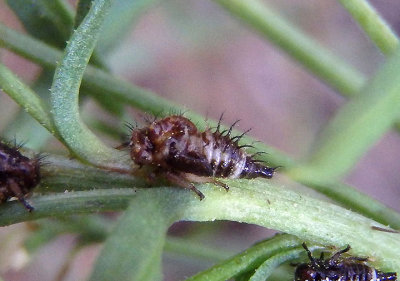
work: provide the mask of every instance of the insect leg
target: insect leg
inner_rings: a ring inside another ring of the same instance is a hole
[[[130,143],[130,141],[127,141],[121,144],[114,148],[117,150],[122,150],[128,147],[129,147]]]
[[[186,173],[182,175],[186,180],[190,182],[203,183],[211,183],[219,186],[223,188],[228,192],[229,190],[229,186],[215,178],[211,177],[200,177],[190,173]]]
[[[309,258],[312,263],[315,263],[315,261],[314,257],[313,257],[311,252],[306,245],[306,244],[304,241],[302,244],[303,247],[306,251]]]
[[[368,261],[368,257],[348,257],[347,259],[346,257],[346,261],[353,261],[364,262]]]
[[[24,206],[29,212],[32,212],[34,209],[34,207],[32,206],[25,200],[24,195],[19,185],[12,179],[7,179],[8,187],[9,187],[13,194]]]
[[[205,198],[204,194],[197,189],[193,184],[187,180],[184,174],[178,174],[168,171],[167,171],[163,173],[164,175],[170,182],[175,184],[181,187],[192,190],[194,192],[199,196],[200,200],[202,200]]]
[[[210,178],[210,181],[209,182],[224,188],[226,191],[227,193],[229,190],[229,186],[226,184],[214,178]]]
[[[351,248],[350,245],[346,245],[348,246],[342,250],[339,251],[334,254],[330,259],[330,260],[335,261],[340,258],[340,256],[344,253],[348,252],[350,249]]]

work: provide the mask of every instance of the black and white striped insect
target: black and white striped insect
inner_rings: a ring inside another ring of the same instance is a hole
[[[43,158],[39,156],[32,159],[24,156],[19,152],[20,146],[15,145],[13,146],[0,141],[0,203],[8,200],[13,197],[16,197],[24,206],[29,211],[33,211],[34,209],[25,199],[26,195],[31,192],[33,188],[39,184],[41,178],[40,173],[40,162]]]
[[[220,123],[215,130],[207,129],[201,133],[190,120],[180,115],[173,115],[151,123],[149,126],[139,129],[133,129],[129,144],[132,159],[136,164],[154,167],[158,173],[162,173],[168,180],[178,185],[193,190],[202,200],[204,196],[191,182],[212,182],[221,185],[228,191],[228,187],[214,178],[254,178],[258,177],[271,178],[277,167],[273,168],[267,166],[255,159],[253,155],[247,154],[244,149],[245,145],[238,145],[243,135],[231,137],[233,125],[228,130],[220,132]],[[204,179],[194,179],[193,175]]]
[[[341,255],[349,251],[351,246],[348,246],[344,249],[337,252],[327,259],[325,260],[322,252],[319,259],[314,258],[304,242],[303,246],[307,252],[310,262],[298,265],[295,272],[295,281],[397,281],[397,274],[394,272],[382,272],[366,264],[367,258],[353,257],[341,258]]]

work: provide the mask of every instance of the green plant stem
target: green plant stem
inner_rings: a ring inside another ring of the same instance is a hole
[[[9,28],[5,24],[0,23],[0,46],[9,49],[25,58],[37,63],[41,66],[54,69],[56,66],[56,62],[59,61],[62,56],[62,52],[57,49],[34,38],[25,34],[16,31]]]
[[[18,202],[11,202],[0,206],[0,225],[7,225],[18,222],[46,217],[66,216],[72,214],[120,210],[126,208],[129,201],[133,200],[131,206],[137,203],[141,207],[154,204],[163,209],[153,214],[149,213],[144,219],[151,220],[154,216],[163,211],[171,215],[172,221],[184,220],[197,221],[231,220],[255,224],[293,234],[302,240],[340,247],[350,244],[355,255],[372,257],[376,260],[375,264],[383,270],[400,270],[400,260],[398,250],[400,246],[400,241],[397,234],[373,230],[372,226],[384,227],[379,224],[358,214],[326,202],[304,196],[296,192],[273,186],[262,180],[233,180],[224,182],[230,185],[229,193],[208,184],[199,187],[207,198],[201,202],[191,191],[175,188],[157,188],[132,190],[128,189],[117,189],[84,191],[30,198],[30,202],[35,206],[35,211],[31,213],[27,212]],[[145,241],[136,241],[140,244]]]
[[[98,37],[103,20],[107,11],[111,4],[111,0],[99,0],[94,2],[92,7],[82,23],[72,36],[66,47],[65,54],[60,65],[56,69],[53,84],[51,90],[52,113],[55,126],[62,137],[65,143],[75,155],[81,159],[98,166],[108,167],[114,169],[126,169],[126,165],[120,165],[120,159],[126,155],[106,146],[92,133],[80,119],[79,108],[79,90],[82,78]]]
[[[252,269],[259,267],[265,260],[285,249],[296,247],[302,243],[298,238],[290,235],[284,234],[282,235],[278,235],[270,239],[263,241],[228,259],[220,263],[185,280],[188,281],[212,280],[216,281],[221,279],[221,281],[230,279]]]
[[[330,198],[348,208],[370,218],[380,222],[381,223],[387,225],[395,229],[400,229],[400,214],[391,208],[390,208],[378,201],[359,191],[351,186],[337,182],[329,182],[325,181],[318,184],[318,178],[309,178],[304,174],[294,174],[296,175],[289,174],[293,171],[288,171],[289,175],[292,176],[292,179],[302,184],[320,192]]]
[[[109,189],[105,190],[99,189],[88,191],[67,192],[62,194],[47,195],[29,198],[29,200],[34,205],[35,209],[33,212],[29,213],[21,206],[19,202],[10,202],[6,204],[2,204],[0,208],[3,212],[0,216],[0,226],[4,226],[24,221],[30,221],[47,217],[64,217],[69,215],[84,214],[107,211],[117,211],[125,209],[128,205],[130,199],[134,197],[136,193],[136,189],[129,189],[123,188],[121,189]]]
[[[263,281],[267,279],[277,267],[285,262],[299,258],[304,251],[303,247],[298,247],[293,249],[279,253],[271,257],[262,264],[261,264],[259,268],[256,269],[254,274],[253,274],[249,280],[250,281]]]
[[[94,188],[101,189],[109,189],[116,186],[120,188],[147,187],[148,185],[144,175],[135,177],[131,174],[123,174],[97,168],[83,164],[75,160],[68,159],[60,156],[53,156],[49,155],[45,158],[45,162],[50,164],[41,167],[41,172],[42,178],[41,183],[37,190],[42,193],[55,192],[64,192],[66,188],[73,191],[84,190],[90,190]]]
[[[393,54],[398,45],[399,41],[395,33],[391,29],[390,27],[374,8],[365,0],[338,0],[343,6],[352,16],[358,23],[362,29],[367,35],[385,55]]]
[[[48,141],[52,136],[50,132],[46,130],[46,128],[40,125],[32,116],[27,113],[21,108],[17,114],[14,117],[0,133],[4,139],[15,139],[24,140],[24,148],[28,147],[37,151],[41,151],[43,147]],[[41,100],[44,104],[49,94],[49,88],[52,82],[53,72],[49,71],[43,70],[40,75],[35,82],[30,88],[34,91]],[[33,134],[36,137],[32,138]],[[46,109],[48,105],[46,102]]]
[[[55,134],[55,130],[51,121],[48,110],[45,105],[39,97],[28,87],[17,78],[7,67],[0,63],[0,85],[1,89],[17,102],[20,106],[43,126],[49,131],[53,134]]]
[[[359,72],[348,65],[339,58],[332,55],[329,51],[324,49],[319,43],[307,36],[301,31],[281,17],[277,13],[258,0],[214,0],[218,3],[232,14],[240,19],[267,39],[284,51],[296,61],[298,62],[314,75],[345,96],[352,96],[357,94],[366,81],[365,77]]]
[[[139,280],[144,281],[161,280],[162,271],[161,266],[162,253],[168,228],[172,221],[171,219],[174,214],[172,206],[169,206],[168,202],[154,197],[151,205],[148,200],[132,201],[127,209],[119,220],[111,235],[107,239],[97,260],[92,273],[89,279],[91,281],[104,281],[113,280],[130,281]]]

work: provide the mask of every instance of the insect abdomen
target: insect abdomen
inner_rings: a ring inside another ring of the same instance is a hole
[[[342,279],[338,279],[338,280],[349,281],[377,281],[376,276],[376,271],[375,269],[364,264],[352,263],[353,264],[345,265],[341,268],[340,273]]]
[[[246,157],[244,153],[237,148],[234,144],[230,143],[230,139],[223,136],[218,132],[213,133],[208,129],[207,131],[203,132],[201,138],[203,141],[203,153],[202,153],[207,160],[211,167],[211,174],[208,176],[220,177],[235,178],[239,178],[242,171],[243,171],[244,165],[246,161]]]
[[[330,278],[329,281],[334,281],[338,280],[343,281],[393,281],[397,280],[397,274],[392,272],[385,273],[363,263],[353,262],[352,263],[346,262],[340,269],[337,274],[339,279]]]
[[[232,178],[254,178],[259,177],[270,178],[274,175],[275,168],[268,167],[256,162],[251,156],[246,154],[239,146],[237,142],[233,142],[229,136],[222,135],[218,132],[212,133],[208,131],[202,133],[202,139],[205,140],[204,150],[204,154],[211,165],[212,169],[212,175],[209,176]]]

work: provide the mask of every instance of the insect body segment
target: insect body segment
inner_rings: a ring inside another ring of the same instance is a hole
[[[322,252],[319,259],[314,258],[304,242],[303,246],[307,252],[311,263],[300,264],[296,269],[295,276],[295,281],[397,281],[397,274],[393,272],[384,273],[366,264],[367,258],[355,257],[341,258],[342,254],[350,250],[350,246],[348,246],[344,249],[335,253],[330,259],[324,259]]]
[[[146,165],[157,167],[159,171],[163,172],[170,180],[182,186],[182,181],[178,183],[174,179],[178,176],[184,179],[190,174],[202,177],[243,178],[254,178],[258,177],[271,178],[276,168],[272,168],[265,166],[253,159],[251,155],[247,154],[238,143],[242,136],[230,137],[232,126],[227,132],[220,132],[219,127],[213,132],[210,128],[201,133],[190,120],[182,116],[174,115],[160,120],[152,122],[149,126],[141,129],[133,130],[131,139],[129,145],[131,149],[131,157],[135,163],[141,166]],[[199,195],[201,199],[205,196],[186,180],[187,184],[184,186],[193,190]],[[224,185],[215,180],[210,181],[222,185]]]
[[[24,198],[40,181],[40,173],[39,169],[40,165],[40,158],[30,159],[24,156],[18,151],[18,147],[14,148],[10,147],[0,141],[0,202],[4,202],[13,197],[16,197],[24,205],[27,210],[31,211],[34,209]]]

